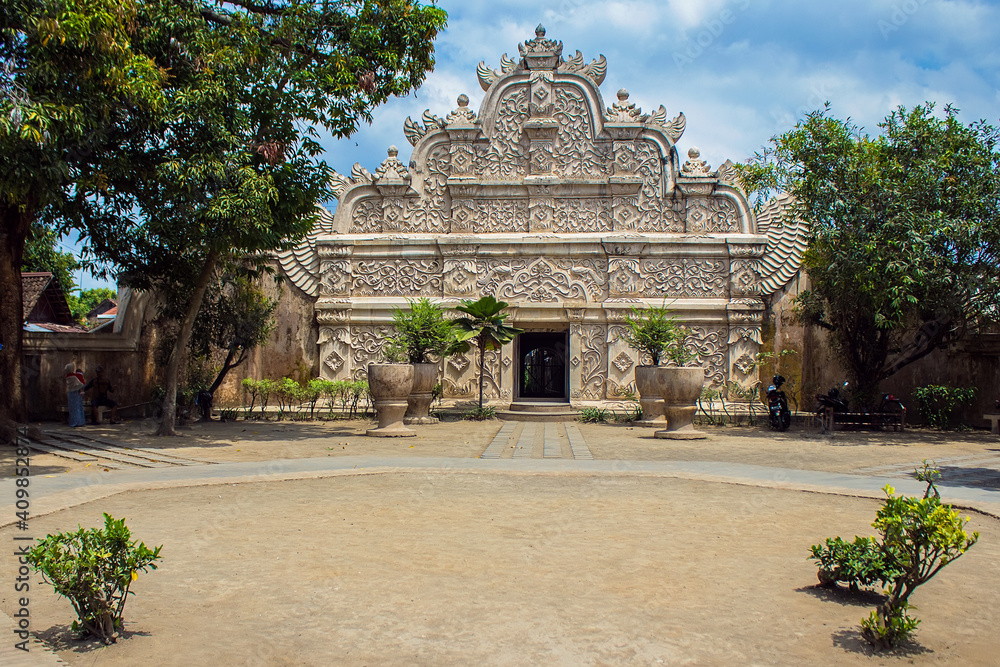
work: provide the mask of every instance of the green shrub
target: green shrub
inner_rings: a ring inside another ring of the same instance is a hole
[[[684,346],[689,331],[679,324],[676,317],[672,316],[666,306],[650,306],[641,309],[633,305],[631,314],[627,316],[622,337],[631,348],[649,354],[653,366],[658,366],[662,356],[677,366],[683,366],[694,359],[695,355]]]
[[[462,414],[462,419],[464,420],[481,421],[496,419],[495,411],[495,407],[489,406],[482,407],[477,407],[467,411]]]
[[[584,423],[606,423],[608,420],[608,411],[597,407],[584,407],[580,412],[578,419]]]
[[[935,428],[944,429],[950,426],[957,408],[969,404],[975,399],[977,391],[975,387],[966,388],[935,385],[928,385],[914,390],[913,395],[917,401],[920,414],[927,424]]]
[[[137,579],[138,573],[157,568],[155,561],[159,559],[162,545],[150,550],[141,542],[134,541],[124,519],[117,520],[104,513],[105,528],[78,529],[74,532],[46,536],[28,553],[27,560],[53,586],[56,593],[69,599],[78,616],[78,621],[73,621],[72,628],[83,636],[90,634],[107,644],[115,642],[122,625],[124,608],[131,584]]]
[[[856,537],[854,542],[847,542],[839,537],[825,539],[825,545],[812,545],[813,560],[819,565],[818,577],[822,585],[832,585],[838,582],[847,583],[852,591],[857,591],[861,587],[871,587],[878,583],[884,586],[893,579],[895,573],[888,571],[881,545],[872,537]]]
[[[895,495],[895,490],[888,485],[884,488],[887,497],[880,508],[872,525],[879,533],[879,538],[856,538],[852,545],[838,538],[826,540],[826,547],[814,544],[812,558],[820,563],[820,579],[833,576],[840,580],[865,585],[863,581],[882,582],[887,599],[861,623],[862,634],[876,649],[890,648],[907,639],[917,628],[919,620],[908,615],[910,597],[917,588],[931,579],[944,567],[960,557],[978,541],[979,535],[974,532],[970,538],[965,531],[966,523],[951,506],[942,503],[935,485],[938,474],[925,460],[923,469],[916,471],[917,478],[927,482],[927,488],[922,498]]]

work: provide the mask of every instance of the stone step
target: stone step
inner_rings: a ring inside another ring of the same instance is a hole
[[[535,422],[556,422],[575,421],[580,413],[565,402],[519,401],[511,404],[507,410],[501,410],[496,413],[497,418],[508,421]]]

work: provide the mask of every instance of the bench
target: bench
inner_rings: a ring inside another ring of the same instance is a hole
[[[991,433],[1000,435],[1000,414],[984,414],[983,418],[991,422]]]
[[[98,423],[103,422],[105,414],[111,409],[105,406],[104,406],[97,406],[97,413]],[[84,400],[83,405],[85,418],[89,421],[92,414],[92,406],[90,401]],[[58,409],[61,414],[65,414],[68,413],[68,407],[62,404]]]
[[[904,431],[906,412],[834,412],[832,408],[826,408],[816,413],[816,419],[819,423],[821,431],[833,431],[838,425],[842,427],[867,428],[878,430]]]

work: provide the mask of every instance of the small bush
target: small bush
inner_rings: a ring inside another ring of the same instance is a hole
[[[477,407],[467,411],[462,414],[462,420],[481,421],[496,419],[495,411],[495,407],[489,406],[482,407]]]
[[[971,537],[964,531],[966,523],[950,505],[943,504],[935,487],[938,471],[925,461],[923,468],[915,471],[916,477],[928,483],[923,498],[896,496],[892,486],[885,486],[886,497],[872,525],[879,533],[879,538],[856,538],[853,545],[838,538],[826,540],[826,547],[814,544],[812,558],[820,563],[819,579],[833,577],[837,580],[864,585],[865,581],[883,583],[886,600],[861,623],[862,634],[876,649],[890,648],[907,639],[917,628],[919,620],[908,615],[910,609],[909,598],[918,587],[928,581],[947,565],[960,557],[978,541],[979,535],[974,532]]]
[[[584,423],[606,423],[608,420],[608,411],[597,407],[584,407],[580,412],[578,419]]]
[[[914,390],[913,395],[917,401],[920,414],[927,424],[935,428],[944,429],[951,425],[956,411],[959,407],[969,405],[975,399],[977,391],[975,387],[969,387],[965,388],[935,385],[928,385]]]
[[[813,560],[819,565],[818,577],[822,585],[831,585],[841,582],[847,584],[853,592],[862,587],[871,587],[878,583],[884,586],[892,579],[895,573],[888,571],[881,545],[872,537],[856,537],[854,542],[847,542],[839,537],[825,539],[825,545],[812,545]]]
[[[107,644],[115,642],[122,625],[124,608],[131,584],[137,579],[138,573],[157,568],[155,561],[159,559],[162,545],[150,550],[141,542],[134,541],[124,519],[117,520],[104,513],[105,528],[80,529],[74,532],[46,536],[28,553],[27,560],[54,588],[55,592],[69,599],[79,618],[71,627],[83,636],[93,635]]]

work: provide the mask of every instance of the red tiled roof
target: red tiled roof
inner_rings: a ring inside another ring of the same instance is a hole
[[[21,273],[22,291],[22,303],[24,316],[27,316],[34,308],[39,299],[53,277],[53,274],[49,272],[28,272],[26,273]]]

